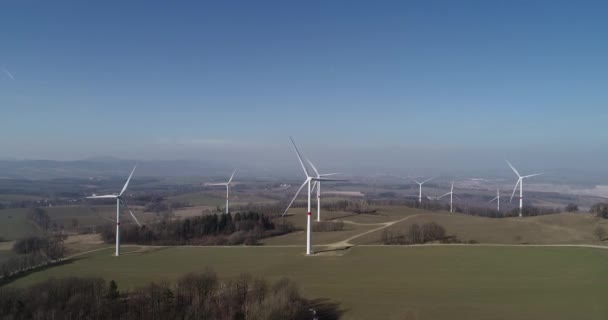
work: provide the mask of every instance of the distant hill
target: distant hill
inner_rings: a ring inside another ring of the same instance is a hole
[[[108,157],[95,157],[90,159],[71,161],[39,160],[0,160],[0,178],[25,179],[80,178],[126,175],[137,162],[138,166],[138,176],[191,176],[218,175],[224,171],[231,172],[233,168],[218,162],[191,160],[166,160],[144,161],[131,160]]]

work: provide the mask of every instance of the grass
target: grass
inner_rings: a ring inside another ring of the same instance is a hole
[[[27,219],[26,216],[29,209],[8,209],[0,210],[0,236],[7,240],[13,240],[32,235],[38,234],[42,231]]]
[[[110,219],[114,219],[116,208],[114,205],[108,205],[90,206],[90,208],[83,206],[76,205],[74,206],[60,206],[43,208],[51,218],[51,221],[59,225],[63,225],[67,228],[72,227],[72,220],[74,219],[78,220],[78,226],[95,226],[108,223]]]
[[[96,252],[71,263],[30,274],[9,284],[13,286],[26,286],[51,277],[84,276],[99,276],[117,281],[121,290],[143,285],[151,281],[172,281],[183,274],[211,267],[223,277],[233,277],[245,271],[274,280],[287,275],[297,281],[307,296],[329,298],[340,302],[347,311],[343,319],[608,319],[608,308],[603,295],[608,282],[605,272],[608,268],[608,250],[576,248],[490,247],[355,247],[344,255],[306,257],[302,255],[303,247],[250,247],[216,248],[177,247],[141,251],[136,248],[125,248],[126,254],[118,258],[111,256],[112,249]]]
[[[0,194],[0,202],[21,201],[28,201],[32,200],[33,201],[45,199],[44,197],[31,195],[19,194]]]
[[[51,219],[51,224],[63,225],[68,230],[73,229],[72,222],[74,219],[78,220],[78,227],[93,227],[114,222],[116,206],[108,205],[90,206],[90,208],[76,205],[69,206],[42,207]],[[23,208],[24,209],[8,209],[0,210],[0,236],[8,240],[14,240],[26,237],[32,235],[38,235],[42,234],[42,230],[26,218],[27,214],[31,209]],[[144,214],[137,209],[141,209],[135,206],[130,207],[142,222],[149,221],[155,218],[154,214],[148,213]],[[126,223],[133,223],[131,218],[127,211],[123,209],[122,220]]]
[[[186,202],[193,206],[205,206],[218,207],[216,206],[225,207],[225,193],[221,195],[219,194],[188,193],[167,198],[167,202]],[[241,194],[236,194],[232,193],[230,197],[230,203],[235,205],[253,203],[267,203],[276,202],[274,200],[253,195]]]
[[[474,240],[480,243],[491,243],[514,244],[528,243],[535,244],[558,244],[569,243],[573,244],[590,243],[598,243],[592,231],[600,224],[608,229],[608,221],[597,218],[589,214],[582,214],[566,213],[543,216],[520,218],[515,217],[502,219],[478,217],[459,214],[441,213],[425,213],[389,227],[387,230],[405,232],[410,224],[421,224],[432,221],[444,226],[449,234],[455,234],[462,241]],[[376,244],[380,242],[382,231],[361,237],[356,240],[355,244]]]

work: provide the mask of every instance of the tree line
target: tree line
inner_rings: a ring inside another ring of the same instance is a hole
[[[294,227],[288,223],[276,223],[268,216],[254,212],[237,212],[234,216],[230,213],[226,214],[213,214],[179,220],[164,219],[160,222],[145,226],[127,225],[121,228],[121,242],[151,245],[236,245],[240,244],[253,245],[263,238],[281,235],[294,231]],[[106,226],[101,233],[104,241],[111,243],[115,241],[115,229],[111,226]]]
[[[25,288],[0,287],[0,319],[127,319],[134,320],[207,319],[223,320],[312,319],[311,310],[315,310],[319,319],[339,319],[343,312],[335,302],[320,299],[308,300],[302,296],[296,283],[286,278],[271,283],[263,278],[255,278],[247,274],[243,274],[232,280],[220,280],[214,271],[208,270],[201,273],[188,274],[178,279],[176,283],[152,283],[146,286],[129,291],[121,292],[116,282],[112,281],[108,282],[100,278],[77,278],[53,279]]]
[[[590,212],[601,218],[608,219],[608,203],[602,202],[594,204],[590,209]]]
[[[416,224],[409,225],[407,229],[403,231],[385,229],[382,234],[381,239],[381,243],[388,245],[422,244],[432,242],[451,243],[455,243],[459,242],[456,236],[448,236],[444,227],[434,222],[429,222],[422,225]]]
[[[6,260],[0,266],[0,272],[4,279],[23,272],[50,264],[60,260],[64,258],[65,252],[64,240],[62,236],[54,236],[44,237],[32,236],[16,241],[12,249],[17,255]]]
[[[26,215],[26,218],[33,222],[37,225],[42,229],[46,231],[51,227],[51,219],[44,209],[37,207],[29,210],[28,211]]]

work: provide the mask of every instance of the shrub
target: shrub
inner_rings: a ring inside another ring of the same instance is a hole
[[[603,241],[606,236],[606,230],[601,226],[597,226],[594,230],[594,234],[599,241]]]

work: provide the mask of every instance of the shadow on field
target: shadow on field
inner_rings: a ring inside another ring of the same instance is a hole
[[[13,282],[22,277],[24,277],[37,272],[42,271],[56,267],[67,265],[73,263],[78,260],[82,259],[84,258],[72,258],[52,263],[25,271],[14,274],[8,277],[2,277],[0,280],[0,287],[7,285]]]
[[[309,300],[307,307],[308,313],[298,315],[296,319],[308,320],[313,318],[313,310],[316,314],[318,320],[336,320],[340,319],[346,310],[344,310],[340,307],[340,303],[327,299],[321,298],[317,299]]]
[[[334,252],[335,253],[343,253],[347,251],[354,246],[345,246],[343,247],[334,247],[322,250],[315,251],[314,253],[317,254],[325,254]]]
[[[336,216],[329,219],[328,220],[330,221],[340,219],[346,218],[354,216],[361,215],[357,213],[350,213],[348,214],[343,215],[339,216]]]
[[[140,255],[144,254],[153,253],[170,249],[172,248],[169,246],[158,247],[154,247],[140,246],[138,249],[121,253],[121,256],[132,255]]]

